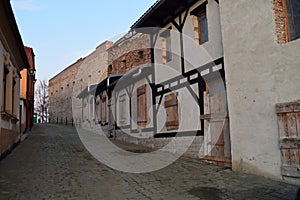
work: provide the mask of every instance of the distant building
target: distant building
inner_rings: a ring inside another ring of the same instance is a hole
[[[1,108],[0,117],[0,157],[5,156],[7,152],[16,144],[21,140],[20,130],[21,126],[20,117],[20,79],[21,77],[20,72],[23,68],[30,68],[22,40],[14,16],[9,0],[4,0],[0,2],[0,60],[1,64],[0,77],[1,82],[0,87],[0,110]]]
[[[27,130],[31,130],[32,127],[34,122],[34,94],[35,80],[36,82],[35,75],[35,57],[33,49],[30,47],[26,47],[25,45],[25,51],[29,62],[30,68],[28,69],[23,69],[21,72],[20,89],[20,93],[21,103],[20,101],[21,109],[21,134],[24,134]]]
[[[49,90],[48,94],[49,98],[49,104],[48,108],[49,116],[49,122],[52,123],[68,124],[72,124],[73,115],[72,114],[72,98],[74,86],[76,82],[76,77],[79,69],[84,59],[81,58],[71,65],[49,80],[49,85],[48,83]]]
[[[107,51],[114,43],[110,41],[105,41],[99,45],[96,50],[87,56],[86,57],[78,73],[77,80],[76,88],[74,89],[73,108],[73,113],[76,119],[77,124],[79,124],[84,127],[88,128],[92,128],[100,122],[96,118],[95,111],[96,113],[96,105],[99,105],[99,101],[94,98],[95,90],[95,85],[102,81],[107,77],[108,69],[108,55]],[[84,94],[81,99],[77,99],[78,95],[81,95]]]
[[[106,77],[107,71],[107,66],[108,58],[106,50],[113,44],[109,41],[105,41],[97,47],[95,51],[94,51],[84,58],[80,59],[49,80],[49,111],[50,123],[71,124],[81,124],[88,121],[91,117],[86,116],[83,118],[81,117],[82,105],[85,107],[88,105],[92,105],[93,102],[90,98],[88,102],[85,100],[83,105],[81,101],[75,97],[83,90],[88,88],[88,86],[94,83],[98,83]]]
[[[139,67],[145,65],[149,65],[151,61],[150,39],[149,35],[132,32],[130,32],[114,43],[114,45],[107,50],[109,59],[108,71],[107,78],[99,84],[94,94],[99,102],[96,110],[100,121],[102,125],[109,124],[109,133],[111,136],[116,134],[115,130],[116,126],[122,127],[126,126],[127,128],[131,123],[130,108],[132,104],[130,103],[131,93],[134,91],[127,90],[127,93],[125,87],[120,94],[120,99],[116,97],[116,93],[113,93],[114,88],[117,83],[117,80],[123,80],[122,76],[133,71]],[[127,80],[122,81],[126,82]]]

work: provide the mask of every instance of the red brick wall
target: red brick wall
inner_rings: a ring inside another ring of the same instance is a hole
[[[277,42],[280,44],[288,42],[287,41],[287,32],[286,21],[286,17],[285,0],[273,0],[274,4],[275,25],[275,30],[277,38]]]
[[[132,38],[126,40],[122,38],[122,39],[118,41],[109,49],[108,48],[109,63],[111,66],[111,70],[108,71],[108,75],[111,74],[124,74],[130,70],[134,68],[143,64],[150,63],[151,61],[150,43],[150,39],[148,35],[135,34]]]

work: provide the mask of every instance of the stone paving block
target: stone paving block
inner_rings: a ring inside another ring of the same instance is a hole
[[[281,199],[294,200],[298,189],[297,186],[260,177],[231,171],[231,170],[206,163],[196,159],[182,157],[167,167],[160,170],[149,173],[141,174],[133,174],[116,171],[104,165],[95,159],[85,148],[82,144],[74,128],[56,125],[37,125],[30,134],[28,139],[18,147],[5,159],[0,162],[0,200],[5,199],[106,199],[189,199],[264,199]],[[113,141],[121,147],[128,150],[133,150],[148,151],[143,147],[117,141]]]

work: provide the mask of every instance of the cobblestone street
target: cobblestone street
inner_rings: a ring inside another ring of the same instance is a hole
[[[196,160],[184,157],[181,158],[171,165],[161,170],[155,172],[144,174],[131,174],[119,172],[111,169],[94,159],[85,148],[82,144],[74,128],[54,125],[36,125],[30,134],[29,138],[20,145],[6,158],[0,161],[0,199],[265,199],[295,199],[298,188],[295,186],[251,175],[235,172]],[[126,148],[134,148],[130,145],[120,144]]]

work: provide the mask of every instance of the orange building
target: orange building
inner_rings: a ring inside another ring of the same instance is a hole
[[[21,130],[22,138],[23,140],[26,136],[25,132],[29,129],[30,131],[33,125],[34,105],[34,85],[36,80],[35,79],[35,63],[34,52],[32,48],[25,46],[25,50],[28,60],[30,67],[29,69],[24,69],[21,71],[20,90],[20,108],[22,112],[21,113]]]

